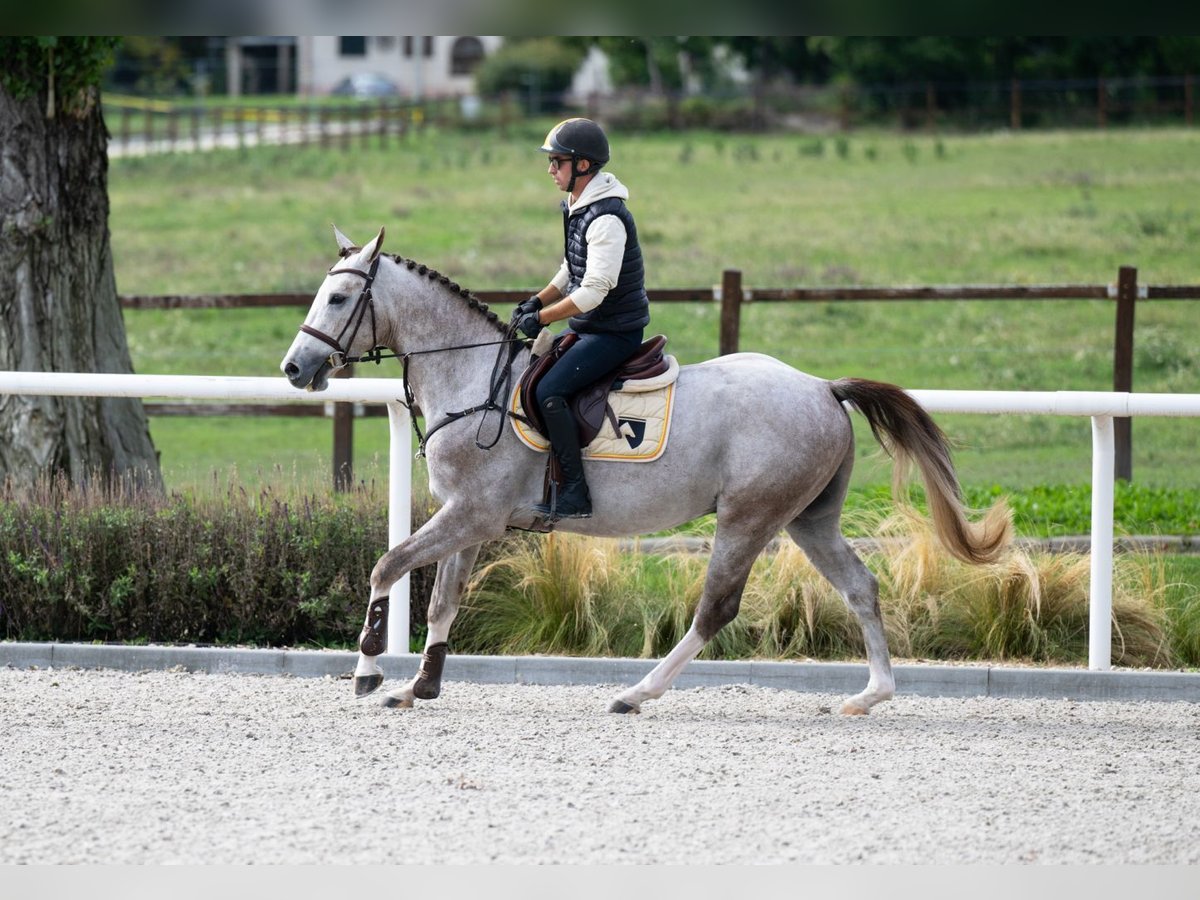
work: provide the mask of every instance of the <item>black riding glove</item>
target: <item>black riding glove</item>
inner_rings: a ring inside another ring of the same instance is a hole
[[[535,310],[522,315],[516,324],[517,328],[528,338],[534,338],[546,326],[538,319],[538,311]]]
[[[543,306],[542,301],[535,295],[520,303],[514,310],[512,316],[512,322],[517,322],[521,317],[530,312],[538,312]]]

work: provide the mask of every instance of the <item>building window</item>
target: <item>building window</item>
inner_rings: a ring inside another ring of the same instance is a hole
[[[396,38],[393,36],[376,36],[375,41],[376,47],[382,52],[390,52],[396,44]]]
[[[424,36],[422,39],[422,45],[423,49],[422,52],[424,57],[428,58],[433,56],[433,36]]]
[[[452,75],[470,75],[477,67],[483,59],[485,54],[482,42],[475,37],[460,37],[452,44],[450,70]]]
[[[413,57],[413,36],[404,36],[403,41],[403,53],[405,57]]]
[[[341,36],[339,39],[339,54],[344,57],[355,56],[359,57],[366,56],[366,36]]]

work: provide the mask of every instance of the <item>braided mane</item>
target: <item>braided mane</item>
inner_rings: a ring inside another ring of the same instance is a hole
[[[498,315],[469,291],[439,272],[427,266],[394,254],[384,254],[400,265],[445,286],[453,293],[464,299],[469,308],[483,314],[488,321],[499,331],[507,335],[508,331],[507,327],[501,320]]]

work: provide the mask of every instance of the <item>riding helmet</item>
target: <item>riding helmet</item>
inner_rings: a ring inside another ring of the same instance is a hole
[[[597,167],[607,163],[610,157],[608,140],[603,130],[594,121],[584,118],[570,118],[555,125],[548,134],[540,150],[547,153],[557,153],[590,160]]]

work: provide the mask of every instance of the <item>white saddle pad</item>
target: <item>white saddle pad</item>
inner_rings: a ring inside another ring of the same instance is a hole
[[[669,371],[654,378],[629,382],[619,391],[610,392],[608,400],[619,426],[619,431],[615,431],[612,422],[607,416],[595,438],[582,452],[583,459],[631,462],[649,462],[658,459],[665,450],[669,434],[674,395],[679,368],[674,357],[668,355]],[[550,445],[547,439],[520,420],[509,417],[516,435],[526,446],[540,452],[549,452]],[[510,399],[509,409],[519,415],[525,414],[519,384],[514,390]]]

